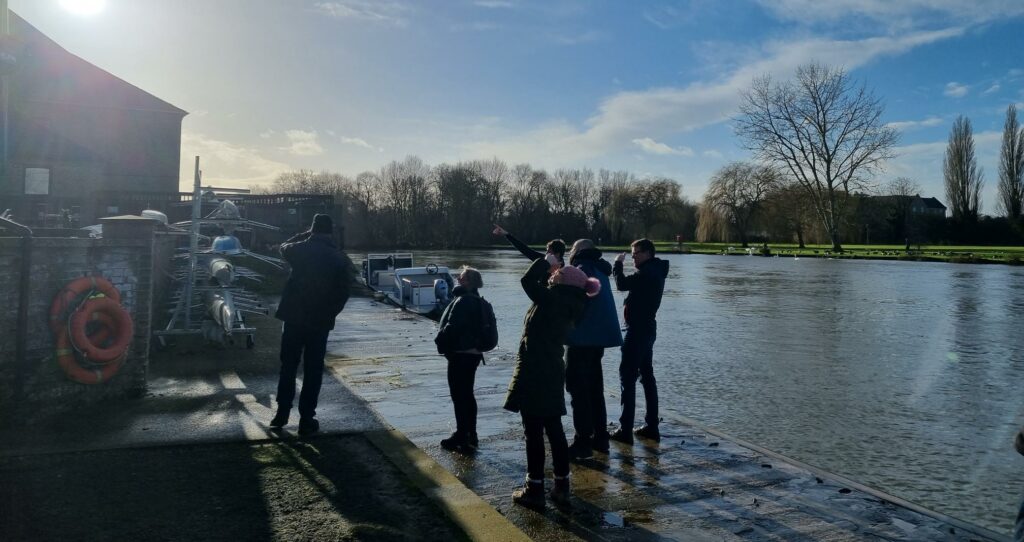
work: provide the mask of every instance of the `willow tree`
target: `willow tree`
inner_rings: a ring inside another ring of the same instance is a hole
[[[1012,220],[1021,216],[1024,205],[1024,128],[1021,128],[1017,119],[1017,111],[1015,105],[1011,104],[1007,109],[1003,132],[999,166],[998,200],[1001,208],[1007,217]]]
[[[725,217],[736,233],[743,247],[748,247],[748,235],[752,222],[764,203],[767,195],[780,186],[779,176],[776,170],[769,166],[744,162],[733,162],[721,168],[714,174],[704,195],[704,204]]]
[[[946,195],[954,220],[958,222],[974,222],[978,218],[980,206],[980,193],[983,183],[983,173],[977,162],[972,127],[969,118],[958,116],[951,129],[943,166]]]
[[[794,80],[777,82],[767,75],[755,79],[751,88],[743,94],[740,115],[736,120],[735,130],[749,148],[761,159],[775,164],[807,193],[835,251],[842,251],[840,233],[850,193],[870,188],[867,179],[880,168],[884,161],[894,156],[893,148],[898,140],[897,132],[882,123],[883,104],[863,85],[856,85],[842,69],[815,64],[798,67]]]

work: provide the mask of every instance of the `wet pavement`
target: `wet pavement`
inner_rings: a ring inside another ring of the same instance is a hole
[[[513,365],[512,352],[500,350],[487,355],[487,365],[478,369],[475,389],[479,407],[478,430],[481,442],[479,451],[471,456],[444,451],[437,444],[453,430],[454,417],[447,389],[444,360],[433,348],[434,323],[359,297],[347,307],[329,344],[329,370],[372,406],[373,410],[535,540],[803,540],[812,541],[887,540],[929,541],[1008,540],[1005,536],[929,511],[845,479],[736,440],[684,419],[664,419],[661,444],[640,440],[632,447],[613,442],[609,455],[595,454],[594,458],[573,465],[573,500],[567,509],[547,508],[542,514],[511,504],[510,491],[524,482],[525,452],[519,416],[500,408]],[[607,393],[609,420],[619,415],[617,394]],[[611,350],[605,358],[605,371],[614,370],[619,354]],[[571,417],[562,418],[568,435],[572,439]]]

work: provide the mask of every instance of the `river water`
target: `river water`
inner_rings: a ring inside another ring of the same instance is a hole
[[[660,313],[654,363],[663,409],[816,466],[821,467],[940,512],[1004,532],[1009,531],[1024,493],[1024,459],[1012,449],[1013,436],[1024,421],[1024,268],[959,264],[689,255],[661,255],[671,263]],[[514,351],[521,332],[522,320],[529,303],[517,282],[529,262],[514,251],[418,252],[417,265],[433,261],[453,267],[466,263],[480,269],[484,277],[483,295],[493,303],[500,328],[500,347]],[[606,386],[617,390],[617,349],[605,356]],[[621,309],[622,294],[614,293]]]

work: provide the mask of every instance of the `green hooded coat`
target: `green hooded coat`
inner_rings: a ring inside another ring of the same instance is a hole
[[[549,265],[545,259],[540,258],[534,261],[521,280],[522,287],[533,302],[526,315],[515,366],[504,404],[504,409],[538,417],[560,416],[566,414],[564,395],[565,367],[563,359],[565,338],[582,315],[587,295],[582,288],[565,285],[548,285]]]

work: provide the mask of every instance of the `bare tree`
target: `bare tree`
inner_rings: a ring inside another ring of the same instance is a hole
[[[999,206],[1007,218],[1012,220],[1020,217],[1024,206],[1024,129],[1019,126],[1015,104],[1010,104],[1007,109],[1003,135],[999,165],[999,173],[998,196]]]
[[[973,134],[970,119],[959,115],[951,129],[943,165],[946,194],[955,221],[973,222],[977,220],[980,207],[980,192],[983,185],[983,172],[977,164]]]
[[[919,196],[921,189],[918,183],[908,177],[899,177],[887,183],[884,189],[885,195],[891,199],[889,221],[892,227],[892,235],[897,240],[909,240],[908,224],[911,218],[911,211],[914,199]]]
[[[780,185],[778,172],[772,167],[744,162],[733,162],[719,169],[714,175],[704,196],[704,204],[726,217],[730,225],[734,228],[743,247],[748,247],[748,234],[753,219],[760,209],[767,195]]]
[[[815,211],[806,191],[799,185],[795,183],[782,183],[765,198],[765,209],[766,221],[770,231],[774,231],[773,238],[788,239],[795,238],[800,248],[805,248],[806,237],[814,218]]]
[[[833,249],[841,252],[840,231],[849,195],[855,190],[867,190],[867,176],[880,168],[883,162],[893,156],[892,150],[898,139],[897,132],[880,122],[884,107],[863,85],[856,87],[843,70],[816,64],[799,67],[794,81],[776,83],[767,75],[755,80],[750,90],[745,92],[735,128],[736,132],[759,157],[780,166],[807,192],[821,221],[831,240]]]

